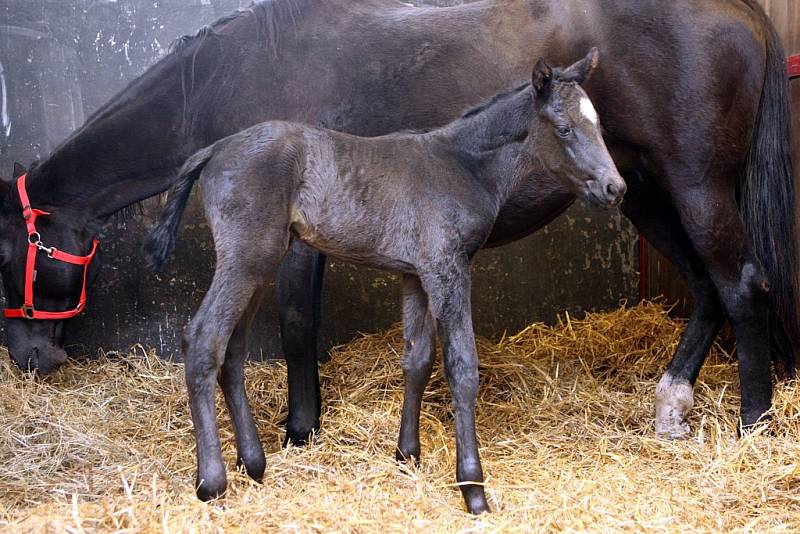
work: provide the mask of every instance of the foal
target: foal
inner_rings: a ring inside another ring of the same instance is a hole
[[[223,389],[235,432],[239,462],[255,480],[264,475],[265,459],[244,390],[243,361],[246,355],[245,337],[263,292],[293,237],[335,257],[403,273],[404,369],[405,393],[397,457],[419,458],[419,418],[422,393],[430,375],[434,352],[434,335],[438,332],[443,350],[445,371],[454,401],[457,450],[457,478],[470,513],[488,512],[475,428],[475,406],[478,388],[478,362],[470,314],[470,259],[488,237],[499,210],[519,182],[535,172],[553,173],[582,195],[605,208],[618,205],[627,189],[603,142],[597,115],[580,85],[597,66],[598,54],[595,48],[584,59],[563,70],[553,70],[540,58],[533,70],[531,83],[497,96],[444,127],[425,133],[401,133],[375,138],[363,138],[293,123],[269,121],[232,135],[195,154],[184,164],[160,221],[147,240],[145,250],[153,266],[161,266],[173,246],[181,216],[194,182],[200,178],[205,209],[215,243],[217,262],[212,284],[183,338],[188,391],[197,444],[197,495],[204,500],[224,494],[227,482],[217,428],[214,396],[217,379]]]

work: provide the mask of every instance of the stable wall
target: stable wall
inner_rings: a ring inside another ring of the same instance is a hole
[[[170,41],[246,4],[249,0],[5,0],[0,6],[0,57],[11,124],[10,137],[0,133],[0,175],[10,177],[12,162],[44,157],[94,110],[165,53]],[[557,313],[567,311],[572,314],[617,307],[622,299],[635,299],[638,281],[635,232],[620,214],[604,214],[578,204],[540,233],[512,245],[480,253],[475,263],[473,295],[476,330],[482,335],[497,336],[507,329],[513,332],[533,321],[552,321]],[[112,221],[102,236],[103,270],[89,296],[88,313],[72,322],[69,337],[75,352],[96,352],[98,348],[123,351],[135,344],[156,347],[163,356],[177,351],[179,335],[209,284],[213,266],[213,250],[201,211],[195,200],[188,211],[175,256],[163,273],[155,275],[144,267],[139,251],[142,236],[160,212],[156,202],[147,203],[143,214],[127,220]],[[380,330],[400,319],[399,288],[395,275],[331,260],[328,265],[323,298],[322,343],[327,346],[346,341],[358,333]],[[252,347],[256,356],[280,356],[273,300],[269,295],[255,323]],[[427,0],[416,5],[455,5],[459,0]]]

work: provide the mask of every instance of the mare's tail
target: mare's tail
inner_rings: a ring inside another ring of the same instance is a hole
[[[158,223],[149,233],[145,240],[143,247],[145,258],[149,266],[154,269],[160,269],[168,258],[174,246],[182,214],[188,201],[193,185],[212,156],[214,151],[214,144],[197,152],[188,159],[179,172],[177,181],[169,191],[166,205]]]
[[[794,374],[795,358],[800,341],[800,319],[798,315],[798,255],[795,213],[795,199],[790,140],[789,85],[786,72],[786,61],[779,36],[763,10],[751,0],[745,0],[751,8],[761,13],[766,35],[766,72],[745,172],[740,185],[740,209],[748,233],[758,258],[765,269],[770,283],[770,347],[773,361],[780,363],[788,374]]]

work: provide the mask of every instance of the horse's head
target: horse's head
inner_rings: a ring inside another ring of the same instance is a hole
[[[26,208],[25,193],[20,193],[20,180],[11,183],[0,180],[0,268],[7,307],[5,311],[8,349],[13,360],[22,370],[47,374],[57,369],[67,356],[63,347],[64,321],[79,313],[84,306],[86,278],[91,278],[97,271],[95,264],[89,269],[95,248],[92,233],[80,223],[86,219],[68,208],[36,205],[36,199],[31,199],[32,207]],[[36,178],[34,169],[22,183],[30,183]]]
[[[580,85],[590,77],[598,62],[598,50],[594,47],[585,58],[565,69],[552,69],[542,58],[537,61],[532,74],[532,86],[534,97],[534,115],[529,138],[532,154],[548,172],[558,177],[578,195],[603,208],[609,208],[619,205],[626,191],[626,185],[619,173],[605,145],[597,113],[586,93]]]

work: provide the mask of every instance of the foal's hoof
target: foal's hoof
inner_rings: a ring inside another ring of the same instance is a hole
[[[266,460],[262,449],[260,456],[256,453],[251,457],[246,458],[240,457],[237,458],[237,467],[244,467],[245,471],[250,478],[257,482],[262,482],[263,477],[266,467]]]
[[[473,485],[461,486],[467,509],[473,515],[492,512],[486,499],[483,486]]]
[[[419,448],[406,450],[404,451],[397,447],[395,455],[397,462],[415,467],[419,467],[420,463],[420,452]]]
[[[196,491],[197,496],[200,500],[205,502],[222,497],[225,495],[227,484],[226,478],[223,477],[221,481],[211,482],[204,480],[198,480],[196,483],[197,490]]]

